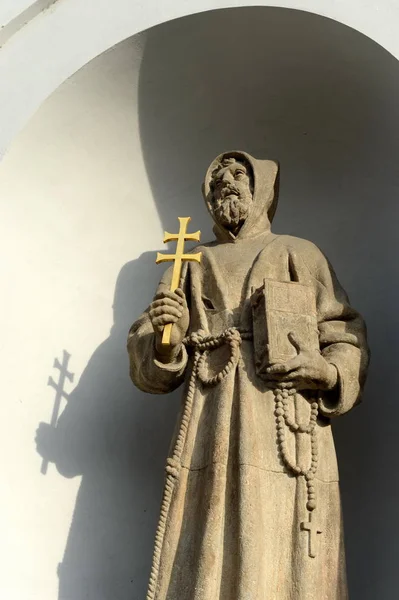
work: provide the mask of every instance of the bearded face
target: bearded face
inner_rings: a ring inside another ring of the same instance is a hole
[[[253,199],[253,183],[250,168],[234,159],[226,159],[222,164],[220,168],[215,172],[212,185],[213,191],[213,209],[214,215],[219,224],[236,234],[248,216]]]

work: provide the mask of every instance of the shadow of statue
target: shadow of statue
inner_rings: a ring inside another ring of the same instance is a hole
[[[81,482],[63,559],[59,566],[59,600],[138,600],[144,597],[163,482],[163,467],[174,424],[177,407],[176,398],[149,396],[136,389],[130,380],[126,343],[127,333],[131,324],[150,301],[158,281],[159,272],[154,263],[155,253],[147,252],[123,267],[117,280],[113,310],[114,322],[109,337],[96,349],[68,401],[55,429],[44,423],[40,424],[37,434],[38,451],[44,459],[55,463],[58,470],[65,477],[81,476]]]

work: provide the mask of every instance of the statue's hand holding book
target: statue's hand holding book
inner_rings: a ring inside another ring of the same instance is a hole
[[[297,355],[293,358],[285,362],[277,362],[266,368],[266,378],[279,384],[287,388],[294,388],[297,390],[309,389],[326,390],[333,390],[337,383],[337,370],[335,366],[327,362],[320,352],[316,350],[310,350],[306,344],[304,345],[296,339],[295,334],[291,331],[287,337],[297,351]]]
[[[252,299],[255,363],[257,373],[264,380],[274,382],[283,387],[299,390],[307,389],[332,390],[337,384],[337,369],[325,360],[320,351],[315,292],[311,287],[297,282],[266,279],[261,287],[253,290]]]

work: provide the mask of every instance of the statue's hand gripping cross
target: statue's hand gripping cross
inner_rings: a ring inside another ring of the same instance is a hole
[[[180,226],[178,234],[171,234],[165,231],[164,238],[164,243],[171,241],[177,241],[176,252],[175,254],[167,254],[157,253],[156,263],[173,261],[174,263],[170,291],[174,292],[179,286],[183,261],[194,261],[199,263],[201,259],[201,252],[193,254],[184,254],[184,245],[185,241],[200,241],[200,231],[191,234],[187,233],[187,227],[192,217],[179,217]],[[169,322],[164,328],[162,338],[162,345],[170,345],[171,333],[173,324]]]

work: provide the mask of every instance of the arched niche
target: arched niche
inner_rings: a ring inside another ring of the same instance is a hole
[[[207,163],[223,149],[243,148],[260,157],[278,158],[282,165],[281,199],[274,230],[312,239],[328,254],[354,305],[364,314],[368,323],[373,360],[364,406],[336,423],[336,437],[341,471],[351,596],[368,600],[392,596],[397,585],[394,542],[398,534],[396,460],[396,387],[395,343],[398,336],[396,313],[398,289],[394,258],[397,253],[396,210],[399,107],[398,61],[366,36],[333,20],[300,11],[260,7],[207,12],[162,24],[127,40],[93,60],[54,91],[15,140],[0,167],[4,279],[3,313],[6,317],[2,332],[6,430],[2,438],[11,460],[4,465],[5,492],[2,497],[9,520],[7,535],[21,541],[6,557],[3,584],[8,599],[28,598],[32,590],[46,600],[60,599],[84,593],[89,600],[126,600],[133,594],[144,597],[162,483],[162,468],[180,397],[150,398],[135,390],[128,380],[125,340],[128,327],[150,300],[161,268],[153,264],[155,249],[160,249],[163,229],[174,230],[177,215],[190,214],[206,240],[212,234],[199,189]],[[47,383],[55,357],[61,358],[64,347],[71,354],[70,367],[79,383],[65,388],[71,395],[62,419],[62,438],[56,441],[60,474],[52,466],[43,478],[33,440],[38,423],[49,419],[54,393]]]
[[[78,0],[64,0],[53,4],[43,3],[44,10],[20,29],[3,47],[0,54],[1,103],[2,107],[0,149],[0,157],[16,135],[41,104],[60,84],[94,58],[111,47],[129,37],[156,25],[189,15],[219,9],[253,6],[253,0],[206,0],[198,4],[177,0],[159,3],[155,0],[115,0],[111,6],[107,0],[88,0],[83,4]],[[397,34],[398,8],[390,1],[366,4],[360,0],[349,0],[333,3],[328,0],[280,0],[274,1],[257,1],[257,5],[301,10],[327,17],[354,28],[380,44],[395,56],[399,57],[399,44]],[[29,1],[21,5],[29,11]]]

